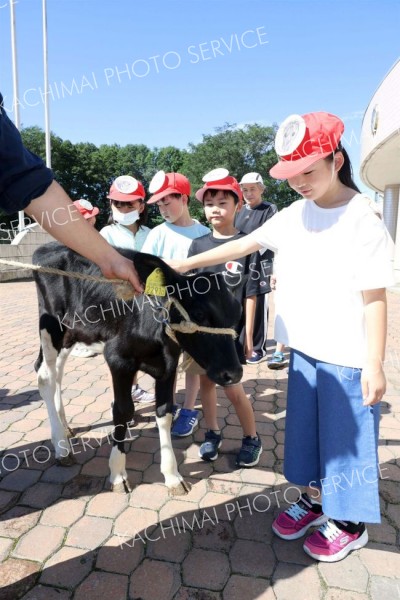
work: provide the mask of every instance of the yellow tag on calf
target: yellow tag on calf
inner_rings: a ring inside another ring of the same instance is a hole
[[[163,273],[160,268],[156,268],[148,277],[146,281],[145,288],[145,293],[150,295],[161,296],[166,296],[165,278]]]

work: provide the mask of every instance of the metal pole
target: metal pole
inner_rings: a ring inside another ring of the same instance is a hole
[[[14,2],[10,1],[11,34],[12,67],[13,87],[13,101],[14,123],[18,130],[20,129],[19,96],[18,85],[17,55],[16,42],[16,24],[14,6]],[[19,226],[18,227],[19,231],[24,230],[24,212],[19,210],[18,215]]]
[[[48,60],[47,37],[47,15],[46,0],[42,0],[42,13],[43,35],[43,57],[44,79],[44,88],[45,92],[44,97],[45,123],[45,136],[46,158],[46,163],[47,167],[51,168],[51,137],[49,113],[48,88]]]

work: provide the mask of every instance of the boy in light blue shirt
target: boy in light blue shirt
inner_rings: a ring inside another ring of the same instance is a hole
[[[165,173],[161,171],[154,176],[149,191],[156,190],[147,203],[152,204],[156,203],[165,222],[151,230],[147,237],[141,251],[159,256],[164,259],[175,259],[186,258],[192,240],[209,233],[209,229],[190,216],[188,207],[191,189],[188,179],[180,173]]]
[[[177,260],[186,258],[190,247],[193,240],[209,233],[209,229],[190,216],[188,205],[190,198],[191,188],[189,180],[183,175],[179,173],[166,173],[160,170],[153,178],[148,189],[152,195],[147,204],[157,204],[161,215],[166,221],[151,230],[146,239],[141,251],[164,258]],[[182,408],[174,423],[172,434],[181,437],[190,435],[198,423],[197,410]],[[194,406],[200,384],[198,375],[186,373],[186,382],[185,405]]]

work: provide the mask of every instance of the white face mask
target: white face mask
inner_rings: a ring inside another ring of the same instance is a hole
[[[138,210],[134,210],[127,213],[123,213],[114,207],[112,207],[112,211],[113,219],[118,223],[122,225],[128,226],[134,224],[138,220],[140,215]]]

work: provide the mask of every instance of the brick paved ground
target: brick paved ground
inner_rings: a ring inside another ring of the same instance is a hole
[[[130,495],[111,494],[107,489],[111,394],[108,376],[102,355],[91,359],[70,358],[66,366],[64,401],[68,420],[78,435],[74,447],[77,464],[69,468],[56,466],[52,458],[46,409],[37,392],[33,365],[37,352],[37,316],[35,290],[32,282],[1,283],[0,406],[1,411],[0,552],[0,600],[99,600],[139,600],[257,600],[315,600],[400,600],[400,565],[399,540],[400,516],[400,294],[389,293],[390,318],[387,366],[388,390],[382,413],[380,456],[383,479],[381,483],[382,526],[369,526],[370,544],[338,564],[316,564],[303,553],[300,541],[286,543],[271,534],[270,523],[284,502],[287,485],[281,473],[284,435],[284,416],[287,373],[269,371],[264,363],[245,369],[244,385],[252,400],[264,450],[259,467],[251,470],[234,469],[234,454],[240,443],[241,432],[234,412],[219,390],[219,414],[223,422],[224,443],[219,460],[212,466],[197,458],[198,444],[204,433],[204,420],[193,437],[173,442],[181,471],[193,486],[187,497],[169,498],[159,472],[159,446],[152,408],[138,408],[139,423],[129,431],[132,439],[127,468],[134,488]],[[152,382],[143,375],[142,385],[147,388]],[[295,497],[293,488],[286,493],[287,501]]]

